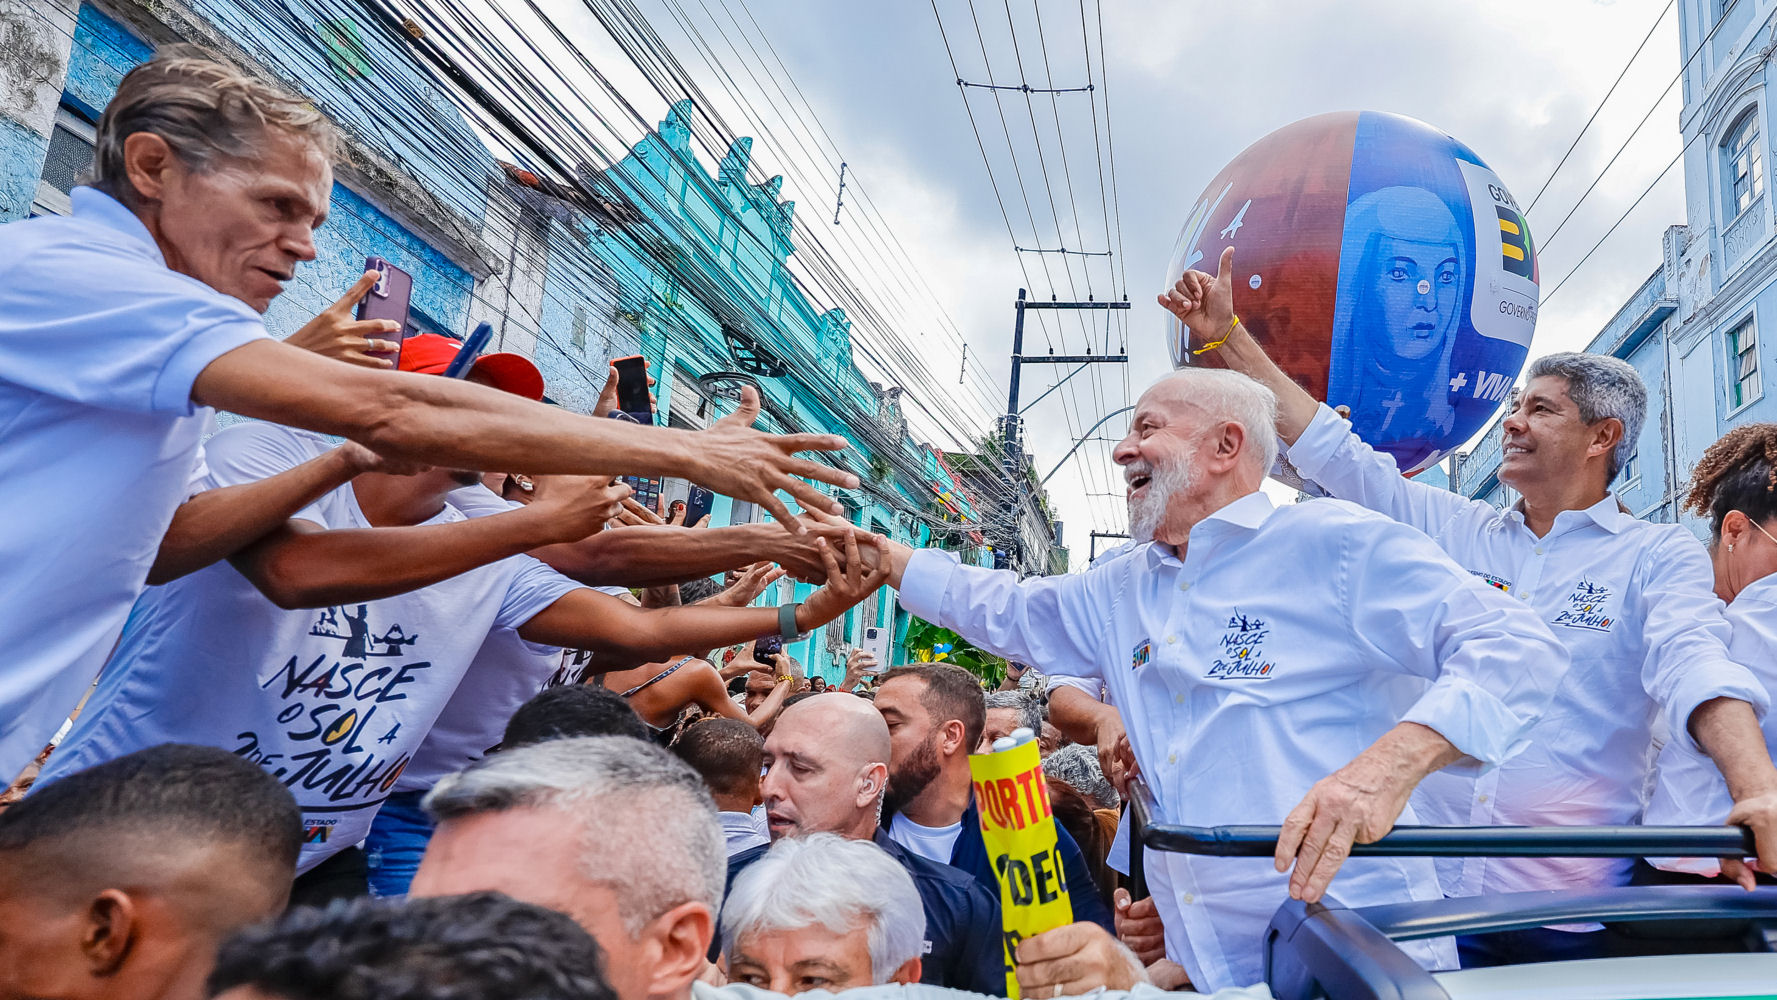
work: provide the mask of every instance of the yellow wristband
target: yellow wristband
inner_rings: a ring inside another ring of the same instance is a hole
[[[1221,338],[1198,349],[1192,351],[1193,356],[1200,355],[1224,345],[1241,322],[1239,317],[1235,314],[1227,330]]]

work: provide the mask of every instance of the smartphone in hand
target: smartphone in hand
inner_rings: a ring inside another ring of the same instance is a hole
[[[356,313],[357,320],[391,320],[399,325],[396,332],[379,334],[377,339],[389,340],[397,344],[396,352],[392,356],[378,352],[375,356],[384,357],[398,364],[401,345],[408,331],[413,283],[412,276],[377,255],[366,258],[365,271],[377,271],[382,276],[359,304]]]
[[[648,379],[645,360],[640,354],[613,360],[611,363],[618,373],[618,408],[637,423],[654,424],[654,412],[648,388]]]
[[[682,523],[688,526],[694,526],[705,517],[709,516],[713,508],[714,494],[711,490],[690,483],[688,493],[685,501],[686,509]]]

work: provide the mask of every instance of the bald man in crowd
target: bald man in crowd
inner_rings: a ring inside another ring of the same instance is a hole
[[[887,726],[869,701],[836,692],[809,696],[784,710],[766,741],[761,788],[771,840],[816,833],[833,833],[853,840],[872,840],[912,875],[926,915],[925,950],[920,982],[994,994],[1002,992],[1005,984],[997,901],[962,871],[916,855],[888,837],[878,826],[880,803],[887,785],[890,742]],[[748,866],[766,854],[766,845],[733,855],[728,866],[729,885]]]
[[[233,932],[276,916],[284,908],[300,847],[301,817],[291,793],[257,766],[220,748],[165,744],[124,755],[44,786],[0,815],[0,997],[29,997],[41,1000],[200,1000],[219,945]]]

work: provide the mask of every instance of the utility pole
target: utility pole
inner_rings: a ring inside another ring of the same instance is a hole
[[[1100,539],[1121,539],[1128,540],[1131,536],[1125,533],[1091,531],[1090,536],[1090,545],[1089,564],[1096,560],[1096,547]]]
[[[1023,351],[1023,336],[1026,311],[1034,309],[1053,310],[1126,310],[1131,307],[1129,301],[1044,302],[1027,300],[1027,290],[1020,287],[1015,305],[1015,321],[1007,409],[1003,425],[1002,446],[1003,468],[1015,502],[1021,507],[1031,492],[1023,481],[1022,473],[1024,458],[1021,441],[1020,388],[1022,366],[1026,364],[1074,364],[1079,366],[1068,378],[1092,364],[1108,363],[1117,364],[1128,363],[1128,354],[1108,355],[1042,355],[1026,356]],[[1011,533],[1006,545],[996,548],[996,567],[1003,568],[1022,561],[1022,543],[1017,527],[1023,510],[1013,510]]]

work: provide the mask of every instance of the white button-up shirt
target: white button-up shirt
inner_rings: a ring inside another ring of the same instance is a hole
[[[1332,493],[1424,531],[1462,567],[1528,606],[1568,650],[1572,665],[1526,751],[1496,771],[1474,778],[1447,772],[1426,779],[1414,799],[1421,819],[1440,825],[1624,824],[1640,818],[1654,752],[1653,730],[1661,712],[1672,743],[1695,749],[1687,723],[1694,708],[1717,696],[1747,700],[1763,715],[1768,701],[1761,684],[1727,653],[1729,630],[1712,587],[1712,569],[1702,545],[1684,527],[1640,521],[1622,512],[1613,494],[1588,509],[1560,512],[1546,537],[1536,537],[1517,508],[1501,512],[1488,504],[1403,478],[1389,456],[1375,452],[1324,404],[1287,456],[1298,472]],[[1441,859],[1439,869],[1446,893],[1453,896],[1618,884],[1627,881],[1628,859]],[[1509,665],[1518,671],[1541,671],[1543,663],[1529,659]]]
[[[193,405],[190,392],[197,377],[217,356],[267,336],[259,315],[242,302],[168,268],[150,232],[126,207],[91,187],[74,188],[71,217],[33,219],[0,226],[0,483],[0,644],[6,658],[0,673],[0,783],[9,782],[42,750],[89,688],[119,636],[177,506],[186,498],[208,412]]]
[[[1427,724],[1484,765],[1498,763],[1522,747],[1529,724],[1541,714],[1566,663],[1562,649],[1528,611],[1458,569],[1421,534],[1348,504],[1324,500],[1278,509],[1257,492],[1224,507],[1192,529],[1183,561],[1165,544],[1140,545],[1081,574],[1018,580],[1012,573],[961,566],[949,554],[927,549],[912,555],[901,586],[904,606],[999,655],[1035,665],[1051,675],[1100,679],[1123,717],[1139,768],[1157,798],[1157,821],[1201,826],[1280,823],[1316,782],[1346,764],[1401,720]],[[1263,932],[1287,893],[1287,879],[1266,860],[1149,853],[1148,874],[1166,930],[1167,949],[1201,989],[1259,982]],[[1365,858],[1347,861],[1330,892],[1347,906],[1439,897],[1431,859]],[[1454,966],[1454,950],[1445,942],[1414,942],[1409,949],[1430,966]],[[1503,669],[1523,661],[1540,665],[1536,672]]]
[[[1734,801],[1715,763],[1688,742],[1673,740],[1662,749],[1656,763],[1656,783],[1643,821],[1649,825],[1718,825],[1726,822]],[[1770,692],[1777,692],[1777,573],[1752,582],[1728,605],[1725,616],[1733,632],[1728,651],[1735,661],[1746,665]],[[1719,860],[1711,859],[1662,859],[1656,863],[1662,868],[1712,876],[1720,874]],[[1770,713],[1763,719],[1763,731],[1768,749],[1777,750],[1777,713]]]

